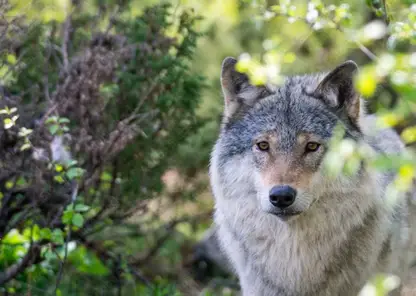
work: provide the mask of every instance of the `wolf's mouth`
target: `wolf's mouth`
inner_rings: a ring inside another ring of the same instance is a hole
[[[278,217],[283,220],[287,220],[302,213],[302,211],[291,211],[285,210],[287,211],[269,211],[269,213],[274,215]]]

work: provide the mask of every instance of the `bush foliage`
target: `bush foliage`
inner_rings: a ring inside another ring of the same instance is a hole
[[[2,4],[1,60],[0,139],[1,146],[0,203],[0,285],[3,292],[24,293],[32,282],[46,293],[61,292],[66,295],[71,291],[70,279],[62,278],[64,264],[72,267],[81,275],[105,277],[117,287],[124,281],[134,279],[140,286],[148,286],[154,275],[148,266],[161,249],[179,220],[162,221],[162,212],[149,209],[149,203],[160,194],[162,187],[162,176],[175,156],[178,146],[189,135],[193,134],[200,124],[195,112],[203,82],[202,77],[192,72],[189,67],[199,34],[194,30],[198,18],[189,10],[176,11],[169,3],[146,8],[138,17],[129,12],[131,2],[127,1],[121,5],[97,6],[98,11],[88,11],[85,3],[68,3],[63,16],[43,9],[41,3],[34,2],[33,7],[19,7],[20,2]],[[95,293],[93,282],[84,286],[84,294]],[[28,8],[32,13],[22,13]],[[52,4],[44,2],[45,8]]]

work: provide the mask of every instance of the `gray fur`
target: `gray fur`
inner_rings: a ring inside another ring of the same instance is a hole
[[[256,91],[243,79],[246,89],[250,89],[251,98],[239,98],[241,88],[229,83],[222,85],[226,102],[232,94],[234,107],[226,109],[222,128],[212,154],[210,169],[211,184],[215,198],[215,219],[222,248],[230,260],[239,278],[244,296],[255,295],[269,296],[356,295],[367,281],[377,273],[393,273],[405,280],[410,262],[415,259],[414,248],[414,206],[411,201],[411,194],[392,205],[385,202],[385,189],[395,176],[390,172],[380,173],[363,166],[355,176],[341,176],[334,179],[324,175],[321,162],[325,152],[306,160],[297,155],[300,168],[308,166],[314,172],[306,187],[298,189],[298,196],[293,206],[295,213],[302,213],[292,219],[284,220],[270,213],[267,203],[269,188],[258,177],[263,171],[265,160],[253,147],[256,137],[263,134],[271,135],[275,140],[275,154],[286,159],[295,153],[298,134],[303,133],[312,134],[320,139],[325,148],[331,138],[335,124],[342,124],[352,140],[369,145],[375,153],[393,154],[403,152],[404,146],[393,130],[376,130],[374,117],[365,114],[364,105],[353,87],[352,78],[357,68],[354,62],[346,62],[330,73],[299,76],[287,78],[284,85],[273,90],[262,88]],[[228,67],[222,74],[228,77],[243,77]],[[230,67],[234,60],[227,58],[222,66]]]

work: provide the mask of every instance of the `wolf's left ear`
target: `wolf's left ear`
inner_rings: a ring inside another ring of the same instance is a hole
[[[222,64],[221,77],[221,83],[225,104],[225,110],[224,112],[227,117],[231,117],[241,109],[241,107],[250,107],[254,105],[256,101],[273,93],[264,86],[255,86],[250,83],[247,75],[239,72],[235,69],[237,62],[236,58],[228,57],[224,59]]]
[[[358,72],[358,67],[356,63],[349,60],[340,65],[327,75],[325,77],[319,84],[313,93],[314,96],[321,97],[330,107],[338,109],[344,108],[347,114],[352,120],[357,121],[360,113],[360,94],[355,90],[354,83],[354,75]]]

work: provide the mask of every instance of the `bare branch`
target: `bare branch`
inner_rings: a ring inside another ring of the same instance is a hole
[[[71,12],[68,11],[69,9],[67,8],[67,12],[68,16],[67,16],[63,25],[63,38],[62,47],[63,63],[65,73],[67,71],[69,66],[68,49],[71,27],[72,17]]]

